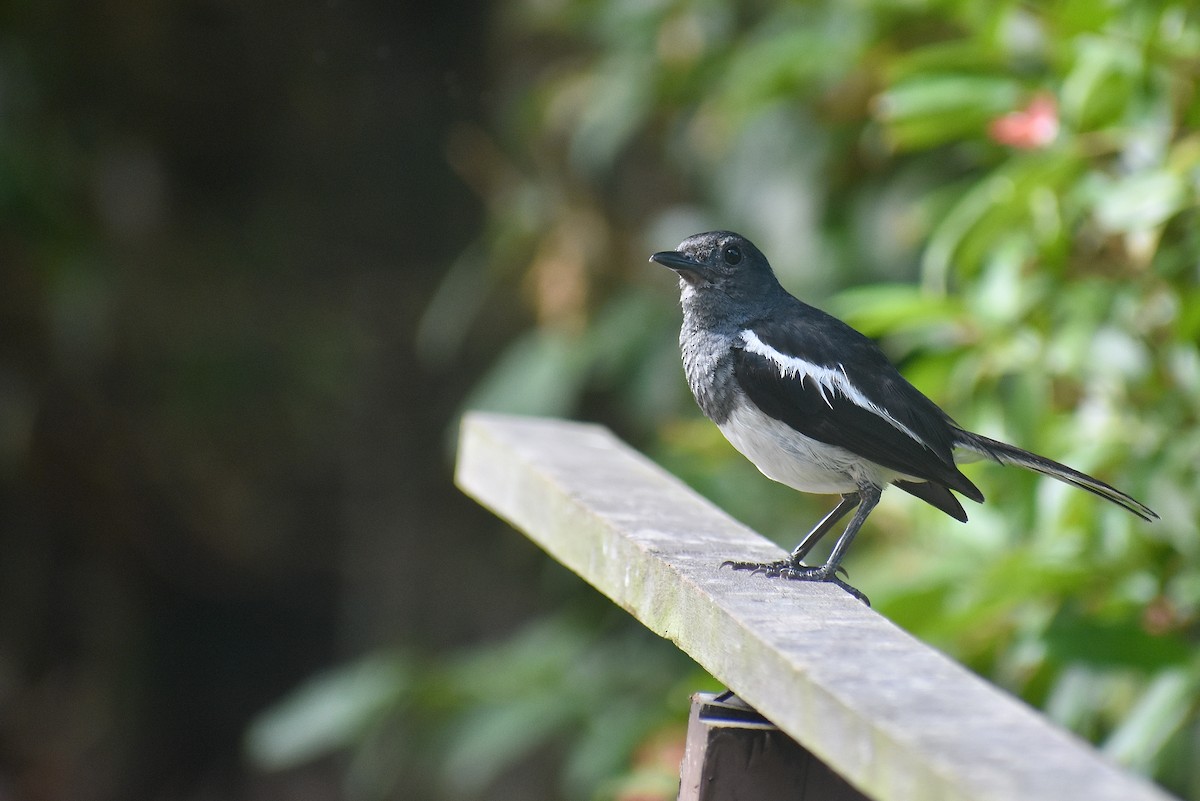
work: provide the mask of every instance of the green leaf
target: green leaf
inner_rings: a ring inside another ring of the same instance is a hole
[[[1186,200],[1184,177],[1172,171],[1158,170],[1146,172],[1137,172],[1115,180],[1094,176],[1088,193],[1093,197],[1096,220],[1105,230],[1120,233],[1140,231],[1156,227],[1164,223],[1181,210]]]
[[[890,140],[895,148],[902,151],[929,147],[966,138],[982,138],[989,121],[1017,107],[1022,88],[1016,81],[1005,78],[964,74],[928,75],[908,80],[888,89],[877,98],[876,113],[886,128]]]
[[[743,117],[781,97],[790,97],[817,79],[841,71],[857,51],[853,44],[853,38],[829,36],[815,26],[803,25],[775,30],[747,41],[734,51],[724,72],[721,84],[720,105],[723,113]]]
[[[590,363],[579,345],[579,337],[562,332],[538,330],[525,335],[513,343],[477,384],[466,404],[471,408],[512,413],[548,416],[567,416],[573,411],[586,383]]]
[[[1153,635],[1146,631],[1138,619],[1103,622],[1063,613],[1053,620],[1046,634],[1049,657],[1064,663],[1076,662],[1096,666],[1118,666],[1153,670],[1185,663],[1191,657],[1191,646],[1175,635]]]
[[[443,770],[443,781],[459,795],[477,794],[508,767],[570,721],[575,712],[551,692],[544,692],[513,699],[496,698],[475,707],[459,721],[446,754]]]
[[[406,660],[390,656],[376,656],[319,675],[309,680],[282,701],[256,717],[245,735],[244,749],[252,763],[264,770],[281,770],[299,765],[334,751],[352,746],[381,713],[392,706],[409,684],[412,672]]]
[[[1196,712],[1196,692],[1200,684],[1195,667],[1178,667],[1159,673],[1147,688],[1124,721],[1109,737],[1103,745],[1103,752],[1113,760],[1147,773],[1156,766],[1157,759],[1168,739]]]
[[[652,60],[648,55],[624,53],[603,63],[587,81],[587,99],[583,104],[571,142],[570,153],[573,164],[584,173],[599,175],[610,169],[622,150],[635,134],[653,107],[655,85]]]
[[[830,311],[869,336],[875,337],[915,329],[924,329],[955,321],[959,304],[947,296],[927,291],[918,286],[909,284],[874,284],[843,290],[829,302]]]
[[[1063,120],[1079,130],[1088,130],[1118,121],[1128,106],[1133,88],[1133,78],[1139,70],[1140,57],[1133,43],[1121,38],[1106,36],[1081,36],[1075,40],[1076,61],[1064,80],[1060,94],[1060,103]]]

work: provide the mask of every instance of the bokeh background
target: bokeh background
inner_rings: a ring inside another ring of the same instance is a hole
[[[989,498],[964,527],[907,497],[885,499],[847,565],[878,610],[1185,798],[1200,798],[1200,538],[1200,214],[1200,11],[1183,0],[930,1],[520,0],[121,3],[14,2],[0,6],[0,799],[672,799],[688,694],[712,681],[452,488],[455,422],[466,407],[602,421],[750,525],[788,545],[830,504],[766,482],[695,411],[678,367],[676,285],[646,257],[701,229],[735,228],[765,249],[787,288],[877,337],[910,378],[966,425],[1092,471],[1149,503],[1164,519],[1149,526],[1095,498],[1011,469],[968,467]]]

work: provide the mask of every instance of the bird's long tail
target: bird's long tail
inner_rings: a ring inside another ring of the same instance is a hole
[[[1062,464],[1003,442],[959,429],[955,431],[955,446],[1005,465],[1015,465],[1041,473],[1093,493],[1125,508],[1146,521],[1158,519],[1158,515],[1151,509],[1127,494],[1102,481]]]

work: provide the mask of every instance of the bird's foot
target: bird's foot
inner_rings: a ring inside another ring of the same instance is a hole
[[[766,563],[726,561],[720,567],[729,567],[734,570],[748,571],[754,574],[761,574],[769,578],[782,578],[795,581],[830,582],[842,588],[851,595],[870,607],[870,602],[866,595],[838,577],[838,574],[848,575],[842,566],[832,569],[827,565],[812,567],[787,559]]]

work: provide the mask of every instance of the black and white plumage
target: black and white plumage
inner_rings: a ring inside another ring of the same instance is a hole
[[[793,297],[781,287],[764,255],[750,242],[736,233],[717,231],[691,236],[674,251],[657,252],[650,258],[679,274],[683,314],[680,342],[686,378],[698,404],[732,444],[770,478],[803,492],[841,494],[843,500],[803,539],[787,560],[767,564],[731,562],[731,566],[791,579],[836,582],[864,601],[866,597],[836,577],[849,545],[887,486],[893,484],[963,522],[968,518],[955,493],[980,503],[984,495],[956,466],[956,451],[1037,471],[1104,497],[1148,521],[1158,517],[1151,509],[1110,485],[1052,460],[965,430],[899,374],[875,343],[841,321]],[[858,507],[824,565],[810,568],[801,562],[815,544],[854,508]]]

